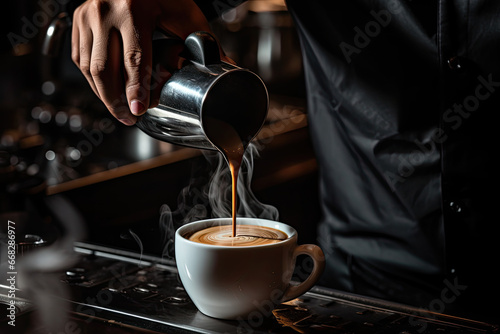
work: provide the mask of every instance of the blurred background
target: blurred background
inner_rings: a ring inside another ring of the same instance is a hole
[[[63,197],[77,216],[85,222],[86,234],[81,235],[82,240],[118,248],[139,251],[138,237],[145,253],[160,254],[162,245],[158,233],[161,206],[165,204],[174,210],[178,207],[179,193],[196,178],[207,179],[211,173],[206,159],[200,150],[177,146],[150,138],[135,127],[126,127],[112,117],[93,93],[82,75],[70,59],[71,16],[79,1],[22,1],[7,2],[2,13],[1,75],[0,108],[0,215],[3,222],[9,219],[17,222],[23,234],[37,234],[50,243],[64,232],[62,219],[72,219],[66,214],[57,213],[58,207],[46,203],[52,197]],[[300,243],[315,242],[315,227],[320,215],[317,200],[317,168],[308,133],[303,73],[299,42],[284,2],[276,1],[249,1],[212,22],[212,28],[228,56],[235,60],[239,66],[247,68],[260,75],[268,87],[271,99],[268,119],[257,140],[261,155],[256,159],[252,188],[259,200],[278,209],[282,221],[299,229]]]

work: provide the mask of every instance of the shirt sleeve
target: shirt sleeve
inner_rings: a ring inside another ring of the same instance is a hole
[[[225,12],[229,10],[237,7],[245,2],[247,0],[194,0],[195,2],[202,11],[209,22],[210,21],[219,17]]]

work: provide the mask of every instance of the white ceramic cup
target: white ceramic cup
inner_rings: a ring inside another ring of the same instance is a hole
[[[283,223],[263,219],[251,218],[238,218],[237,225],[253,225],[269,227],[283,231],[288,235],[287,239],[276,243],[256,246],[221,246],[204,244],[188,240],[184,236],[211,226],[226,225],[231,225],[231,218],[218,218],[198,221],[184,225],[176,231],[175,242],[175,252],[176,262],[180,278],[186,291],[197,308],[206,315],[221,319],[249,319],[256,316],[267,316],[277,304],[293,299],[305,293],[315,284],[324,269],[325,261],[323,251],[317,245],[297,245],[297,233],[295,229]],[[303,254],[310,256],[313,261],[313,269],[310,275],[301,283],[297,285],[290,284],[297,256]]]

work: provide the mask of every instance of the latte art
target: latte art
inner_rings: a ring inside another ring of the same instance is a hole
[[[239,224],[236,237],[232,237],[232,226],[228,225],[221,226],[214,226],[198,231],[187,237],[189,240],[205,244],[224,246],[254,246],[270,244],[279,242],[288,238],[287,234],[277,229],[252,225],[240,225]]]

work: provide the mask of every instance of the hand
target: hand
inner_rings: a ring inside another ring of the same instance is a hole
[[[153,96],[157,96],[162,86],[160,80],[166,81],[170,75],[169,71],[163,67],[157,72],[153,72],[152,55],[152,36],[155,29],[159,28],[170,34],[184,39],[193,31],[210,31],[209,24],[201,11],[192,0],[87,0],[74,13],[72,33],[72,59],[85,76],[96,95],[100,98],[107,108],[118,120],[127,125],[134,125],[139,116],[158,103],[157,98],[151,98],[150,90],[153,90]]]

